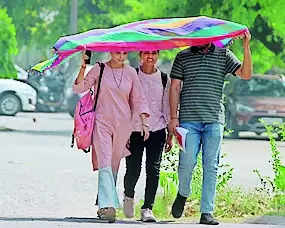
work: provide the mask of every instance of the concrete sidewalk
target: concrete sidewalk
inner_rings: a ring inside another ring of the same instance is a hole
[[[164,221],[156,223],[143,223],[139,221],[129,220],[119,220],[114,223],[110,223],[101,221],[93,218],[77,218],[73,217],[69,218],[16,218],[0,217],[0,228],[52,228],[56,227],[65,228],[101,228],[154,228],[162,227],[165,228],[200,228],[213,227],[213,226],[202,225],[194,223],[189,222],[180,222],[176,223],[172,221]],[[264,224],[239,224],[223,223],[219,225],[214,227],[223,228],[278,228],[285,227],[285,222],[283,217],[280,217],[280,221],[276,222],[280,225]],[[269,222],[269,217],[264,219]],[[258,223],[258,219],[256,222]]]

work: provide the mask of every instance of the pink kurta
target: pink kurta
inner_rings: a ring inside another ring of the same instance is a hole
[[[122,68],[112,70],[106,63],[104,68],[96,111],[95,125],[93,134],[92,157],[93,169],[96,170],[100,168],[112,167],[113,173],[117,173],[121,158],[129,155],[130,154],[126,147],[126,144],[130,136],[132,129],[131,121],[134,113],[138,115],[142,113],[149,113],[147,102],[143,93],[142,88],[135,69],[127,65]],[[82,82],[73,86],[74,92],[79,93],[85,92],[97,84],[99,76],[100,68],[98,64],[96,64],[87,74]],[[120,84],[121,77],[122,79]]]

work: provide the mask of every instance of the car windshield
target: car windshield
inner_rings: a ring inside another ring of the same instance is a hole
[[[236,91],[237,95],[242,96],[256,96],[275,97],[285,97],[285,83],[280,80],[272,79],[273,80],[258,78],[253,78],[250,80],[240,80],[236,88]]]

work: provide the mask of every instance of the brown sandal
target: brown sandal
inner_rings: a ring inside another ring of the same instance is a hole
[[[116,216],[116,212],[115,208],[111,207],[104,207],[106,208],[102,208],[97,211],[97,214],[100,219],[104,220],[108,220],[110,222],[115,222]]]

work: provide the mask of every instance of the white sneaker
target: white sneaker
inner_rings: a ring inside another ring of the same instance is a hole
[[[148,208],[144,209],[141,209],[141,220],[144,222],[156,222],[156,219],[154,215],[153,214],[152,210]]]
[[[134,198],[129,198],[131,197],[124,196],[123,203],[123,209],[124,213],[127,218],[131,218],[134,217],[134,210],[135,212],[134,203]]]

